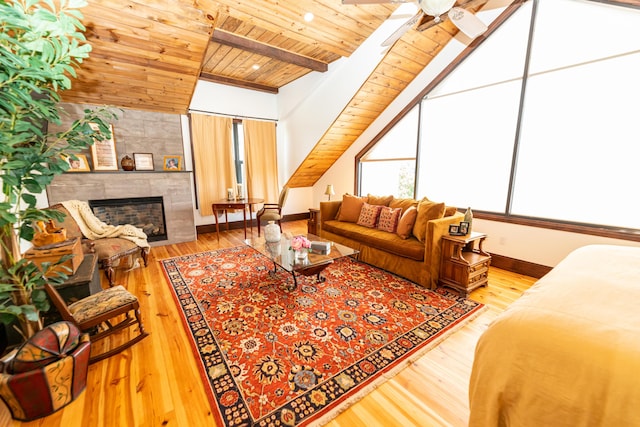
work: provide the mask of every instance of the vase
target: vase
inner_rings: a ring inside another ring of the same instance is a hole
[[[266,242],[279,242],[281,237],[280,229],[278,225],[273,221],[268,221],[268,223],[265,227],[264,231],[265,237]]]
[[[467,222],[468,224],[468,233],[471,233],[472,227],[473,215],[472,211],[470,207],[469,206],[464,215],[464,222]]]
[[[308,255],[308,250],[306,249],[302,249],[300,250],[296,250],[295,252],[295,256],[297,261],[303,261],[307,259]]]
[[[123,170],[128,171],[133,171],[135,168],[135,163],[133,159],[127,155],[126,155],[122,158],[121,162],[121,166]]]

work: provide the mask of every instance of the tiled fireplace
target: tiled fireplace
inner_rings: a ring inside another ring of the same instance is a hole
[[[192,196],[193,174],[187,171],[173,172],[166,172],[156,171],[152,172],[136,171],[128,172],[120,171],[118,172],[66,173],[56,177],[51,185],[47,187],[47,197],[50,205],[67,200],[81,200],[96,203],[106,200],[147,199],[160,200],[164,214],[164,221],[159,218],[148,221],[151,217],[146,214],[140,219],[127,219],[128,223],[139,222],[138,226],[156,228],[156,223],[164,222],[164,233],[149,239],[151,246],[196,241],[196,232]],[[127,208],[130,212],[123,215],[129,215],[133,211],[144,211],[140,206],[135,206]]]
[[[167,240],[167,236],[165,224],[165,217],[163,197],[137,197],[135,198],[103,199],[97,200],[89,200],[89,204],[95,216],[105,223],[113,225],[118,225],[131,224],[143,230],[147,236],[148,242]]]

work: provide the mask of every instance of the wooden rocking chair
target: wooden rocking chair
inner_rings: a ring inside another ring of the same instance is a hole
[[[140,341],[148,335],[143,326],[137,297],[120,285],[108,288],[68,305],[52,285],[45,283],[45,289],[49,297],[60,313],[63,319],[74,324],[82,331],[88,333],[92,344],[116,332],[121,331],[137,323],[139,331],[138,335],[126,342],[116,347],[96,355],[91,355],[89,363],[93,363],[116,354]],[[120,316],[125,318],[115,319]]]

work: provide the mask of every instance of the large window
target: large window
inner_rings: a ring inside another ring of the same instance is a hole
[[[443,82],[420,102],[421,115],[412,119],[419,127],[416,197],[424,196],[463,208],[471,205],[475,211],[519,217],[624,229],[640,230],[640,217],[632,213],[640,210],[640,198],[635,197],[639,183],[636,164],[640,156],[639,129],[636,106],[640,95],[640,10],[582,0],[535,0],[522,7]],[[361,174],[360,189],[370,188],[366,181],[370,175]],[[395,126],[411,127],[404,119]],[[388,144],[386,135],[378,144]]]
[[[361,194],[392,194],[397,197],[413,197],[416,172],[416,155],[418,136],[418,127],[419,107],[415,107],[395,126],[360,160]]]

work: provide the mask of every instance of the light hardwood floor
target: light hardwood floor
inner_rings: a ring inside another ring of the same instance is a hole
[[[75,401],[53,415],[28,423],[13,421],[5,405],[0,402],[0,426],[83,427],[174,426],[195,427],[216,425],[200,378],[196,362],[160,265],[159,260],[208,250],[240,245],[244,237],[241,229],[221,233],[219,243],[215,234],[200,235],[196,242],[156,247],[152,249],[148,267],[116,272],[116,280],[139,297],[145,326],[151,335],[126,351],[90,366],[86,391]],[[327,425],[332,427],[447,426],[466,426],[468,417],[467,389],[476,341],[492,320],[536,281],[531,278],[491,267],[488,287],[475,290],[470,297],[487,305],[488,309],[423,356],[349,408]],[[284,230],[297,234],[306,233],[306,220],[284,223]]]

